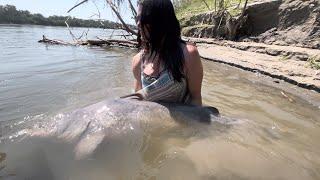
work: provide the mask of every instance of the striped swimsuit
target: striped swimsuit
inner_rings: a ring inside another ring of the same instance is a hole
[[[141,75],[142,89],[137,92],[142,95],[145,100],[150,101],[170,102],[171,103],[183,103],[187,104],[190,103],[190,95],[188,90],[187,81],[185,78],[181,78],[181,82],[175,81],[171,74],[166,70],[162,71],[159,75],[158,77],[154,77],[147,75],[143,72],[143,68],[141,68]]]

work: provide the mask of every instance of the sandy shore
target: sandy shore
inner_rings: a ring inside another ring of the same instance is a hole
[[[320,70],[310,66],[309,59],[320,57],[320,50],[297,47],[270,45],[259,43],[243,42],[221,41],[210,39],[188,39],[191,41],[196,42],[201,57],[205,59],[234,66],[245,70],[263,74],[298,86],[307,89],[320,93]]]

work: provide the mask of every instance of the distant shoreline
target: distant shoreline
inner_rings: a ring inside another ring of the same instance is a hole
[[[54,16],[45,17],[41,14],[33,14],[28,11],[24,10],[17,10],[15,6],[11,5],[3,5],[5,6],[0,5],[0,24],[17,24],[34,25],[57,26],[66,26],[66,20],[70,27],[76,27],[95,28],[114,29],[118,29],[122,25],[119,23],[107,20],[97,20],[79,19],[74,17],[68,16],[58,16],[54,15]],[[135,26],[129,25],[130,26],[134,27]]]
[[[50,27],[56,27],[67,28],[66,24],[65,26],[55,25],[57,26],[53,25],[49,25],[33,24],[24,24],[8,23],[0,23],[0,27],[3,26],[35,26]],[[83,28],[98,29],[113,29],[113,28],[109,28],[97,27],[85,27],[77,26],[74,26],[70,27],[71,29],[74,28]],[[114,30],[115,29],[116,29],[115,27]]]

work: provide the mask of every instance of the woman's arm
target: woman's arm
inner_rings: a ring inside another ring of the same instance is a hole
[[[203,68],[198,50],[197,50],[196,46],[188,44],[186,46],[186,56],[185,60],[186,72],[188,84],[189,91],[191,96],[191,104],[198,105],[202,106],[201,86],[202,86],[203,74]]]
[[[141,76],[141,56],[139,52],[138,54],[133,57],[132,64],[132,69],[134,77],[134,88],[135,92],[140,91],[138,90],[142,89]]]

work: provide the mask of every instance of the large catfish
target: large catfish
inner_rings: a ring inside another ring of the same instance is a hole
[[[71,142],[75,144],[75,154],[77,158],[81,158],[91,154],[104,139],[120,136],[126,133],[134,131],[151,131],[157,129],[167,130],[174,127],[181,125],[193,126],[199,124],[207,125],[213,122],[226,123],[232,123],[233,120],[219,116],[218,110],[212,107],[206,107],[189,105],[165,103],[160,103],[127,99],[118,99],[114,100],[106,100],[72,112],[58,114],[52,117],[43,118],[30,128],[24,131],[26,138],[33,138],[38,137],[43,138],[54,137],[65,142]]]

